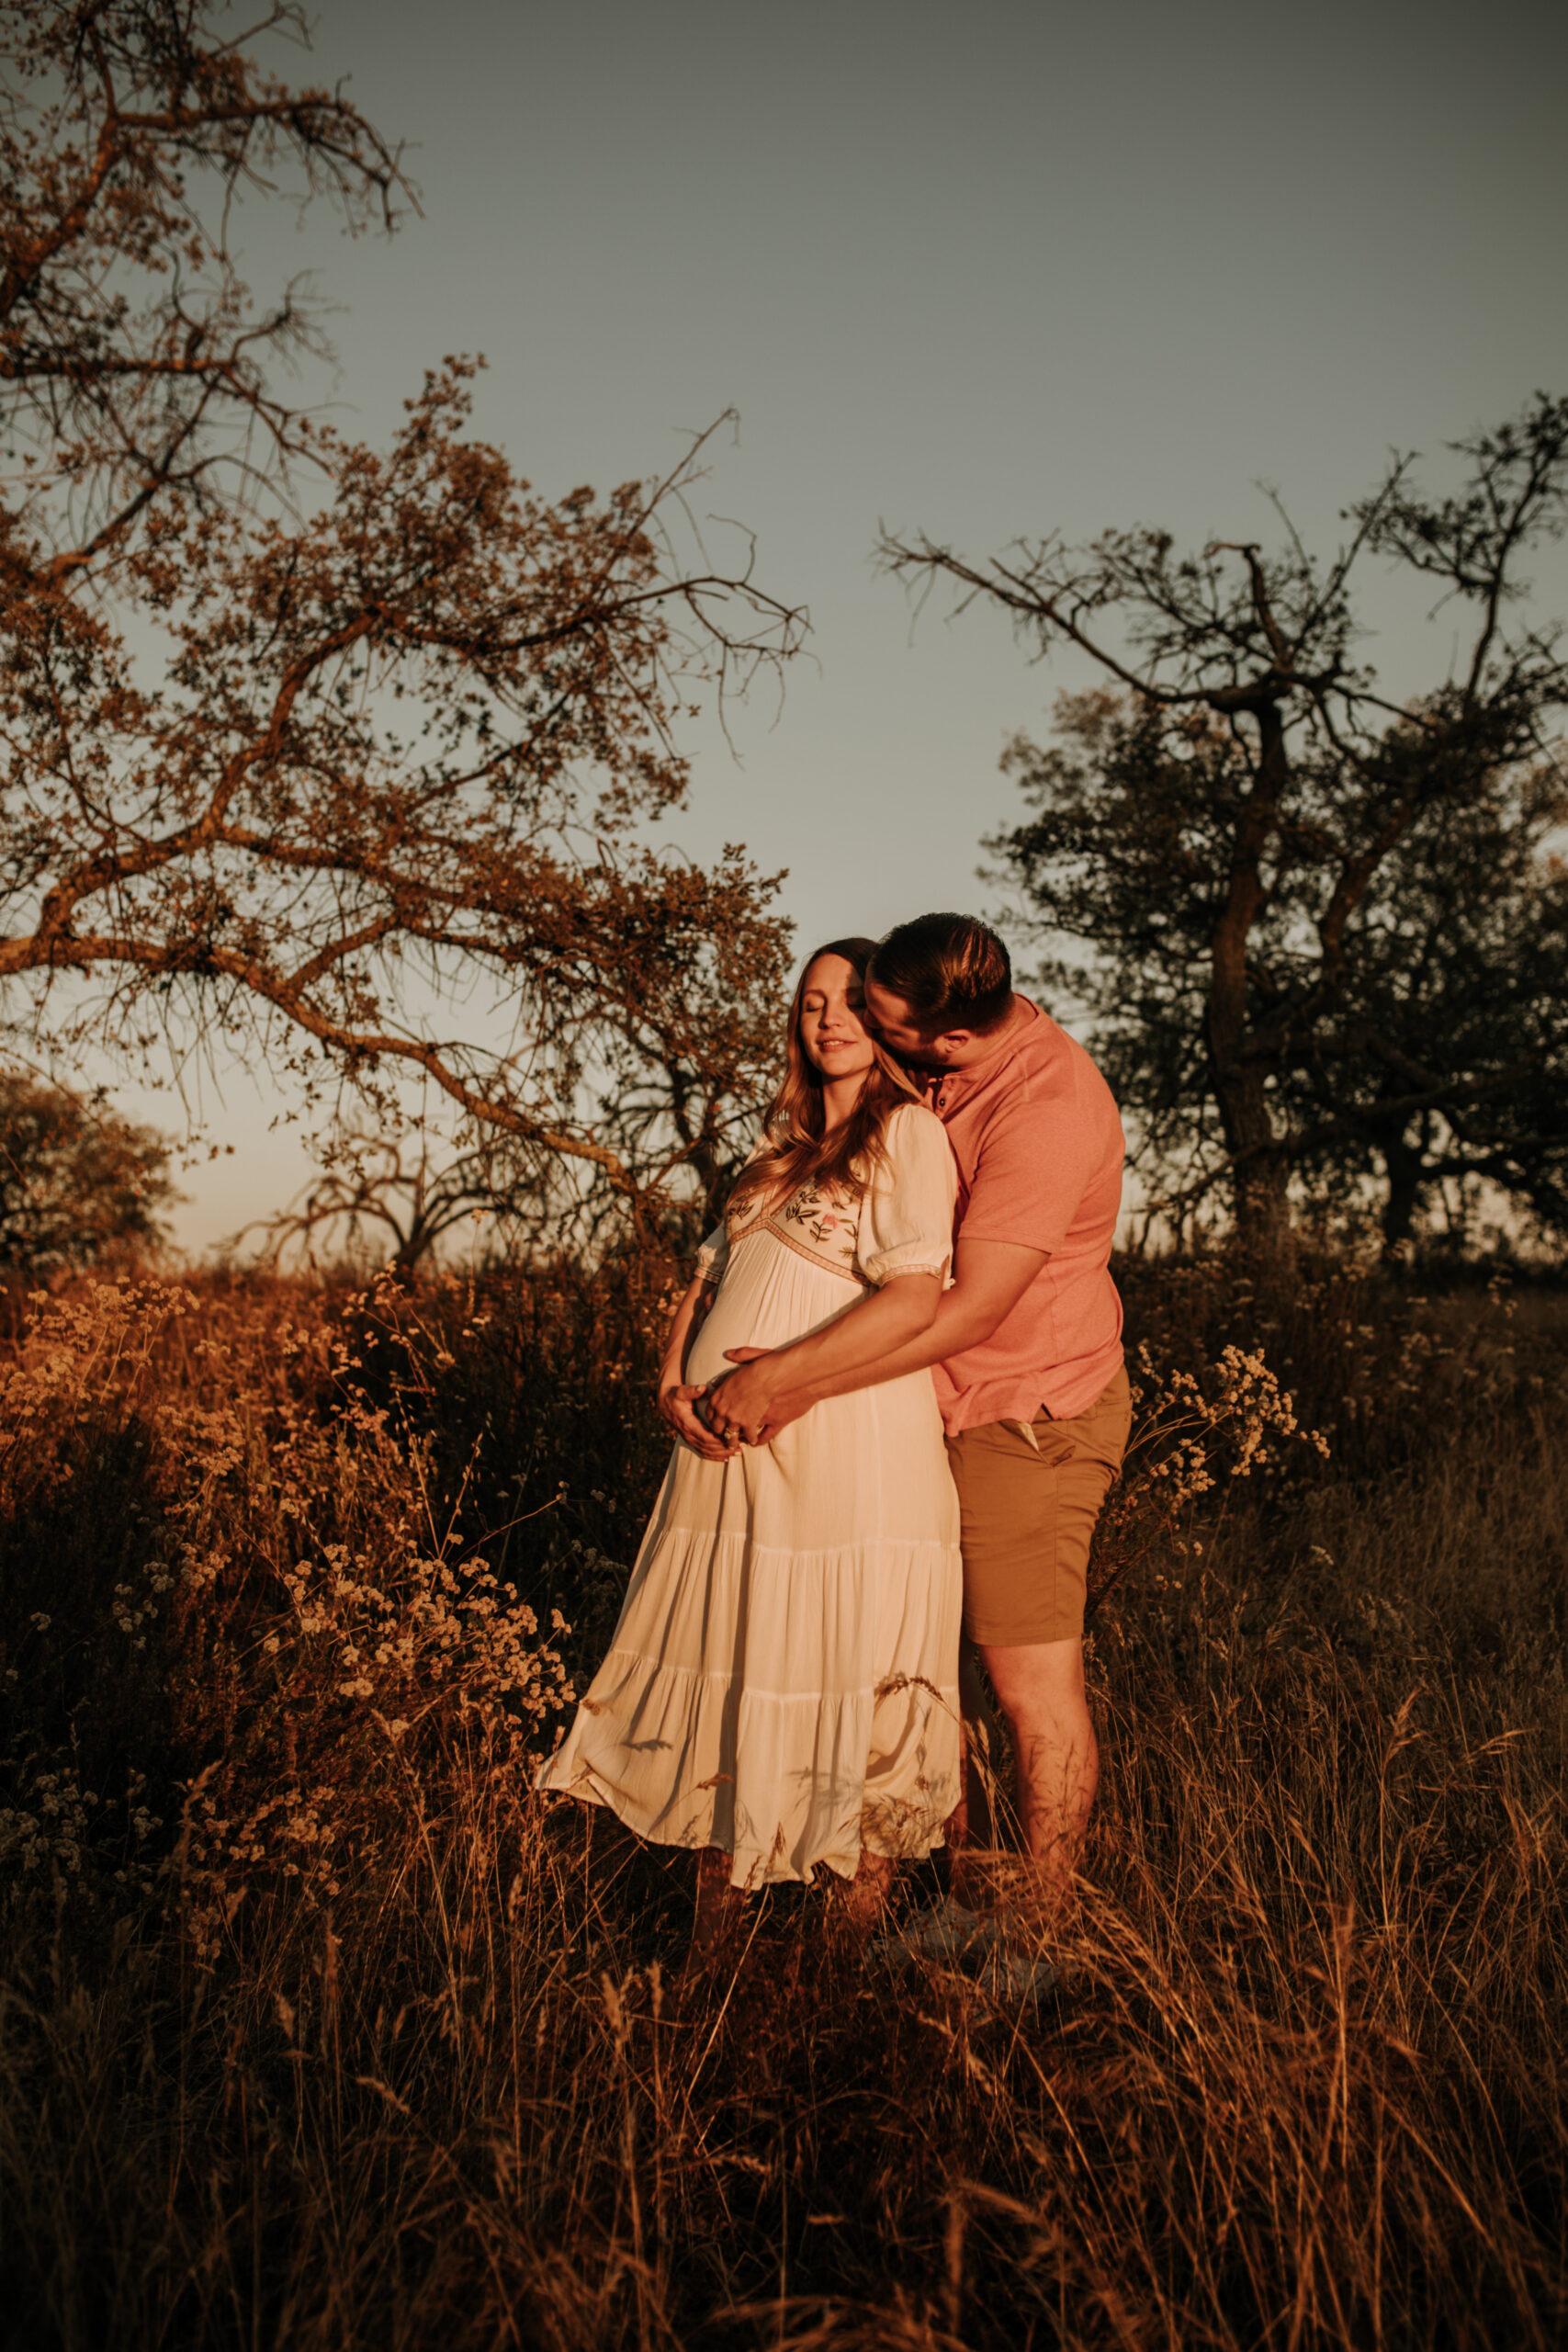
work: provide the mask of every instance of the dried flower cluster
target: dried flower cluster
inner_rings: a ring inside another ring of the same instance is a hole
[[[22,1348],[0,1377],[0,1481],[32,1491],[92,1478],[104,1453],[130,1431],[141,1449],[145,1501],[130,1573],[110,1574],[96,1622],[40,1609],[30,1613],[36,1648],[5,1663],[13,1692],[66,1633],[101,1651],[96,1668],[113,1676],[139,1668],[184,1693],[183,1745],[194,1770],[168,1799],[180,1816],[176,1842],[164,1841],[164,1878],[207,1962],[244,1902],[294,1881],[312,1901],[338,1894],[343,1871],[369,1855],[386,1804],[406,1800],[428,1747],[457,1742],[475,1774],[524,1777],[529,1736],[572,1695],[563,1662],[532,1611],[463,1539],[434,1492],[431,1441],[360,1385],[363,1359],[348,1327],[320,1310],[253,1339],[251,1360],[235,1363],[231,1339],[193,1328],[196,1298],[180,1286],[89,1283],[76,1293],[35,1298]],[[0,1815],[0,1863],[75,1887],[149,1885],[148,1841],[162,1826],[133,1771],[112,1800],[81,1785],[71,1753],[39,1747],[15,1759],[15,1800]],[[159,1378],[160,1359],[177,1345],[194,1379],[176,1385]],[[419,1359],[405,1335],[404,1359],[427,1380],[442,1367]],[[74,1743],[90,1730],[79,1714],[61,1729]],[[105,1550],[124,1552],[124,1532],[108,1529]]]
[[[1201,1556],[1204,1545],[1195,1530],[1202,1506],[1232,1481],[1278,1475],[1286,1467],[1286,1448],[1294,1442],[1320,1460],[1327,1457],[1330,1442],[1321,1430],[1302,1429],[1292,1395],[1283,1389],[1261,1351],[1226,1342],[1213,1364],[1200,1372],[1158,1368],[1145,1340],[1135,1350],[1133,1387],[1134,1422],[1122,1478],[1109,1500],[1097,1532],[1090,1611],[1097,1610],[1134,1565],[1161,1546],[1180,1556]]]

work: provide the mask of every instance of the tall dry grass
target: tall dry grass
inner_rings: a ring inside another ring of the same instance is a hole
[[[1146,1345],[1145,1442],[1101,1555],[1090,1662],[1106,1770],[1078,1913],[1054,1946],[1061,1978],[1036,2012],[936,1966],[901,1976],[839,1942],[820,1892],[779,1893],[751,1912],[739,1963],[678,2002],[667,1976],[691,1912],[691,1864],[528,1792],[526,1761],[603,1637],[663,1451],[642,1401],[658,1301],[625,1269],[373,1300],[273,1284],[76,1287],[10,1325],[0,1447],[6,1711],[0,2071],[0,2338],[22,2347],[657,2346],[1551,2346],[1565,2325],[1562,1590],[1568,1507],[1568,1307],[1558,1295],[1431,1294],[1327,1265],[1275,1292],[1217,1265],[1129,1271],[1130,1329]],[[1294,1409],[1242,1360],[1261,1347]],[[1284,1424],[1325,1430],[1326,1463]]]

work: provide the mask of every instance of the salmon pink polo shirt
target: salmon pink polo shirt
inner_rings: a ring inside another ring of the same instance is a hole
[[[1028,1009],[1029,1022],[1011,1029],[993,1057],[933,1077],[927,1098],[943,1123],[959,1172],[954,1236],[1018,1244],[1046,1253],[1044,1263],[991,1337],[933,1366],[938,1398],[948,1434],[998,1420],[1032,1421],[1043,1406],[1055,1419],[1070,1419],[1086,1411],[1122,1366],[1122,1306],[1108,1267],[1121,1202],[1124,1140],[1114,1097],[1089,1054],[1026,997],[1013,1000]]]

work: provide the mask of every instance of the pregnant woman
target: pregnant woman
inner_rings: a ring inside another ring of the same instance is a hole
[[[723,1376],[729,1348],[779,1346],[830,1325],[834,1369],[873,1362],[926,1329],[935,1314],[951,1255],[955,1173],[942,1127],[862,1024],[862,980],[873,942],[835,941],[809,959],[790,1010],[786,1076],[750,1161],[677,1312],[660,1377],[660,1408],[681,1436],[638,1555],[610,1650],[539,1785],[612,1808],[635,1832],[655,1842],[700,1849],[695,1951],[709,1951],[735,1892],[810,1876],[819,1863],[851,1884],[847,1907],[863,1928],[877,1915],[897,1858],[927,1854],[960,1794],[958,1648],[961,1592],[958,1512],[929,1371],[819,1403],[765,1446],[716,1439],[677,1391]]]

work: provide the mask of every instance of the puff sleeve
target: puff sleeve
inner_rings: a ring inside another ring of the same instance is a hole
[[[729,1238],[727,1225],[722,1222],[699,1246],[695,1259],[694,1278],[716,1286],[722,1280],[728,1262],[729,1251]]]
[[[920,1272],[946,1275],[952,1257],[953,1216],[957,1187],[956,1169],[944,1130],[935,1114],[911,1102],[895,1111],[886,1129],[886,1161],[864,1196],[860,1214],[857,1251],[861,1272],[877,1287],[897,1276]]]

